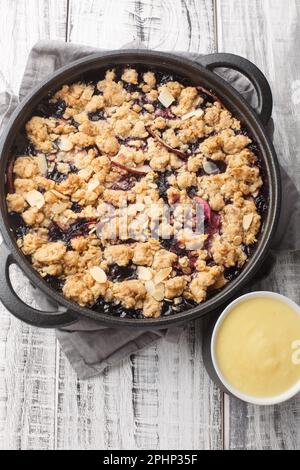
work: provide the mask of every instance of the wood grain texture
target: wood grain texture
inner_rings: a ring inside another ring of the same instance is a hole
[[[278,407],[258,408],[226,397],[224,409],[222,394],[212,385],[203,368],[201,349],[201,320],[186,326],[178,341],[171,343],[165,339],[124,361],[119,367],[109,368],[100,376],[90,381],[80,381],[56,343],[53,332],[29,327],[14,318],[0,304],[0,449],[218,449],[223,447],[233,449],[300,449],[300,397]],[[6,87],[17,92],[30,48],[39,39],[67,39],[73,42],[114,49],[136,39],[153,49],[207,53],[216,50],[239,53],[251,59],[265,72],[271,83],[274,95],[275,143],[279,156],[300,189],[299,140],[300,80],[298,55],[300,36],[300,0],[215,0],[68,0],[0,0],[1,11],[0,22],[2,33],[0,39],[0,91]],[[282,255],[269,278],[271,289],[287,295],[299,303],[300,255]],[[12,271],[13,284],[24,300],[34,306],[29,284],[15,267]]]
[[[173,344],[163,340],[125,361],[117,368],[110,368],[101,376],[89,382],[78,381],[63,355],[60,356],[59,370],[57,448],[154,449],[197,449],[222,447],[222,397],[206,376],[201,357],[201,343],[199,323],[186,327],[178,343]],[[106,48],[117,48],[134,39],[142,40],[148,47],[164,50],[187,50],[195,52],[211,52],[214,48],[213,5],[211,1],[125,1],[91,1],[79,2],[70,0],[69,37],[70,41]]]
[[[280,161],[292,176],[296,185],[300,188],[300,153],[299,115],[300,107],[300,63],[298,59],[300,43],[300,0],[292,0],[286,2],[279,0],[252,0],[248,2],[241,0],[219,0],[217,2],[219,50],[243,55],[256,63],[264,72],[270,81],[274,99],[274,119],[275,129],[274,142]],[[229,422],[230,433],[226,440],[228,448],[266,449],[300,449],[300,395],[293,400],[281,406],[262,408],[244,404],[231,398],[226,418]],[[287,295],[299,303],[300,255],[283,255],[277,255],[277,263],[267,282],[269,289]]]
[[[33,45],[40,39],[61,39],[65,40],[66,28],[67,0],[1,0],[0,4],[1,8],[0,23],[1,32],[0,41],[0,55],[1,59],[0,78],[0,92],[4,89],[10,88],[17,93],[23,74],[29,52]]]
[[[54,332],[30,327],[19,321],[9,314],[1,303],[0,308],[0,449],[53,449],[55,432],[56,371],[56,343]],[[7,89],[17,92],[30,49],[37,40],[49,38],[65,38],[66,30],[66,0],[1,0],[0,26],[1,30],[0,45],[1,68],[0,73],[0,90]],[[13,269],[11,276],[15,287],[22,299],[31,305],[35,305],[29,284],[18,269]]]
[[[113,0],[88,0],[82,1],[70,0],[70,16],[69,41],[110,49],[117,49],[134,40],[140,40],[150,49],[164,50],[168,51],[175,50],[189,51],[207,53],[215,50],[213,22],[213,0]]]

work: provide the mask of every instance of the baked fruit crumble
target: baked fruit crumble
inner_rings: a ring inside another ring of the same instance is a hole
[[[136,69],[128,66],[107,71],[99,81],[88,80],[63,86],[39,105],[25,127],[26,145],[13,156],[7,171],[7,203],[11,223],[19,248],[42,277],[71,301],[106,314],[138,318],[168,315],[189,309],[203,302],[237,276],[250,257],[256,242],[267,206],[258,149],[246,130],[213,93],[199,86],[191,86],[183,79],[157,71]],[[182,205],[201,206],[204,216],[204,232],[198,236],[196,247],[191,244],[191,230],[175,230],[180,221]],[[171,215],[168,221],[158,221],[158,237],[154,237],[149,225],[149,214],[153,206],[159,215],[166,205]],[[126,204],[130,236],[121,236],[121,207]],[[113,223],[106,211],[108,205],[115,209]]]

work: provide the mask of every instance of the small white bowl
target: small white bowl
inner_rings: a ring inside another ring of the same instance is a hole
[[[218,363],[215,352],[216,348],[216,340],[218,332],[222,323],[236,305],[250,298],[267,297],[276,299],[287,304],[300,316],[300,307],[295,302],[280,294],[267,291],[257,291],[241,296],[229,304],[225,310],[222,313],[214,327],[211,342],[211,355],[213,364],[216,372],[220,380],[228,391],[233,395],[246,402],[257,405],[275,405],[289,400],[300,392],[300,380],[292,387],[283,393],[269,398],[265,397],[260,398],[251,396],[243,393],[229,384],[218,367]]]

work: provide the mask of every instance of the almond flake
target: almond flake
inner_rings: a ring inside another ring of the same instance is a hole
[[[182,116],[181,120],[186,120],[190,118],[195,116],[196,117],[201,117],[204,113],[204,111],[203,110],[199,108],[199,109],[194,110]]]
[[[160,283],[162,284],[157,284],[151,294],[154,299],[158,301],[162,301],[164,299],[165,293],[165,288],[164,284]]]
[[[161,92],[158,97],[158,100],[162,103],[164,107],[168,108],[173,102],[175,99],[171,93],[165,88],[161,91]]]
[[[87,189],[90,193],[91,192],[98,187],[99,187],[100,184],[99,181],[95,180],[91,180],[88,184]]]
[[[146,281],[150,281],[152,278],[152,273],[150,269],[142,266],[140,266],[137,268],[138,278],[141,280]]]
[[[155,300],[159,301],[163,300],[165,293],[165,288],[163,283],[156,285],[151,280],[145,282],[145,287],[147,291]]]
[[[85,168],[83,169],[82,169],[78,172],[78,176],[83,179],[86,180],[88,180],[91,176],[93,172],[93,170]]]
[[[32,190],[27,193],[25,197],[26,201],[28,202],[30,206],[39,208],[40,209],[44,206],[45,202],[43,194],[36,190]]]
[[[64,200],[68,200],[69,199],[68,196],[65,195],[54,189],[50,190],[53,194],[59,198]]]
[[[36,159],[39,170],[42,175],[46,175],[48,168],[47,162],[46,158],[44,154],[41,154],[37,155]]]
[[[107,276],[104,270],[97,266],[96,266],[89,268],[89,271],[91,275],[95,281],[101,284],[106,282],[107,280]]]
[[[219,172],[219,170],[216,164],[210,161],[205,161],[203,164],[203,168],[206,173],[209,174],[218,174]]]
[[[169,268],[164,268],[160,270],[155,274],[154,278],[154,282],[155,284],[159,284],[163,281],[169,276],[172,271],[172,267],[167,267]]]
[[[59,139],[58,144],[58,146],[60,150],[65,151],[69,151],[73,148],[73,144],[68,137],[63,136]]]
[[[255,214],[251,213],[246,215],[243,217],[243,229],[246,231],[250,228],[254,215]]]

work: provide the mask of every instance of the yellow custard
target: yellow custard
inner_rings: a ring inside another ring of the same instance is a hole
[[[218,368],[229,384],[239,391],[249,396],[265,398],[277,396],[287,391],[300,380],[300,316],[288,305],[281,300],[269,297],[256,297],[246,299],[240,303],[235,305],[222,322],[216,335],[215,354]]]

